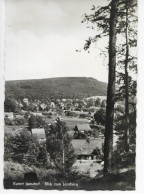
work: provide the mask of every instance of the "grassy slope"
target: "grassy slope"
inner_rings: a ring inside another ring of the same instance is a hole
[[[44,183],[40,186],[22,187],[14,187],[11,181],[15,181],[19,182],[23,181],[24,175],[24,173],[29,172],[36,172],[40,181],[44,181],[59,182],[62,182],[58,180],[56,181],[53,175],[55,174],[54,170],[39,169],[35,167],[30,167],[26,165],[10,162],[6,161],[8,162],[5,162],[4,171],[4,177],[7,182],[5,182],[5,188],[8,189],[18,189],[22,188],[29,189],[66,189],[71,190],[71,189],[96,190],[135,190],[135,174],[134,170],[130,170],[124,173],[112,174],[108,174],[107,176],[99,178],[87,178],[83,176],[82,175],[80,179],[77,177],[72,176],[72,179],[68,180],[66,180],[70,178],[68,178],[63,182],[74,182],[79,183],[79,187],[53,187],[48,187],[44,186]],[[9,180],[10,182],[7,181]]]

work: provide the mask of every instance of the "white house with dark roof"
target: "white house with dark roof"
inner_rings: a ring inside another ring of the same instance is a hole
[[[89,124],[85,123],[86,124],[78,124],[77,127],[80,132],[88,131],[91,130],[89,131],[93,130],[91,129]]]
[[[102,148],[104,141],[103,139],[97,138],[95,139],[88,139],[90,140],[82,139],[73,139],[72,142],[73,147],[76,155],[77,155],[77,159],[84,160],[96,160],[97,156],[98,155],[102,154]],[[96,152],[96,150],[99,150],[99,153]]]

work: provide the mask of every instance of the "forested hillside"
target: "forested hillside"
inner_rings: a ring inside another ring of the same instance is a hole
[[[28,80],[7,81],[6,82],[5,87],[5,91],[6,97],[10,97],[19,98],[23,97],[34,98],[46,98],[44,97],[51,98],[82,98],[92,96],[106,95],[107,85],[106,83],[102,82],[99,81],[93,78],[79,77],[62,77],[60,78],[50,78],[46,79]]]

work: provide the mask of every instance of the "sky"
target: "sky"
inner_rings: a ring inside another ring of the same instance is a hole
[[[107,58],[100,54],[101,50],[107,45],[107,40],[99,40],[96,45],[93,45],[89,53],[83,50],[84,43],[87,38],[96,34],[96,30],[91,30],[87,28],[88,24],[84,23],[81,23],[83,13],[90,13],[91,5],[99,6],[108,4],[108,0],[34,0],[6,0],[6,27],[5,70],[5,80],[37,79],[53,77],[92,77],[102,81],[107,82],[108,77],[107,64],[108,63]],[[81,50],[81,52],[76,52],[76,50]]]

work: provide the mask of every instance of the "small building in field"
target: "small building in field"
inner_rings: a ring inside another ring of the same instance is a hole
[[[46,141],[46,137],[44,128],[33,128],[35,129],[31,129],[32,136],[37,140],[38,140],[39,143],[42,143]]]
[[[79,131],[84,133],[84,131],[91,131],[93,129],[91,129],[89,124],[85,123],[86,124],[78,124],[77,127]]]
[[[15,119],[14,118],[14,116],[13,112],[5,112],[5,118],[7,118],[11,120]]]
[[[98,138],[96,139],[87,139],[89,140],[83,139],[73,139],[72,142],[73,147],[78,160],[102,160],[101,157],[102,152],[102,148],[104,141],[103,139]]]

